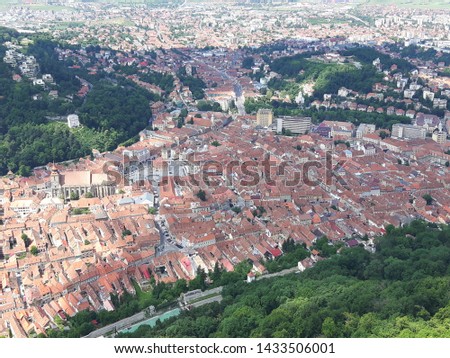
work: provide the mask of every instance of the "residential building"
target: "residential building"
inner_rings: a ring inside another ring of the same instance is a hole
[[[273,122],[273,113],[271,109],[259,109],[257,113],[257,125],[264,127],[266,127],[270,126]]]
[[[370,134],[375,132],[376,128],[374,124],[369,124],[364,123],[360,124],[356,132],[356,138],[360,139],[361,138],[366,134]]]
[[[392,137],[402,138],[409,139],[425,139],[426,135],[427,132],[425,128],[412,125],[400,124],[394,124],[392,128]]]
[[[447,138],[447,133],[443,131],[443,127],[441,122],[439,125],[439,128],[434,131],[432,135],[432,139],[439,144],[441,144],[441,145],[445,143]]]
[[[294,134],[304,134],[308,133],[311,129],[311,117],[279,117],[276,121],[276,132],[280,134],[283,130],[288,131]]]

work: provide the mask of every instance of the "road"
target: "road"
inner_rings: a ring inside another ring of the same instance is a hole
[[[240,115],[245,115],[246,113],[244,104],[245,100],[245,98],[243,94],[243,89],[237,78],[233,78],[228,74],[226,70],[220,69],[217,68],[209,64],[206,66],[215,71],[221,75],[222,79],[226,80],[233,81],[233,87],[235,95],[236,100],[235,101],[239,116]]]
[[[298,273],[300,272],[297,266],[295,266],[295,267],[281,271],[276,273],[264,275],[257,277],[256,280],[261,280],[276,277],[287,275],[293,273]]]
[[[144,310],[132,316],[94,331],[89,334],[84,338],[96,338],[101,337],[108,333],[116,330],[119,331],[129,327],[146,319],[148,319],[145,314],[145,310]],[[261,276],[256,279],[260,280],[269,278],[282,276],[293,273],[299,273],[297,266],[290,269],[288,269],[275,273]],[[215,296],[214,296],[207,299],[190,304],[190,306],[197,307],[210,303],[215,302],[220,302],[222,299],[222,295],[220,294]],[[221,292],[224,286],[220,286],[212,289],[204,291],[201,296],[202,297]],[[173,307],[164,311],[157,312],[157,316],[164,314],[164,313],[173,309]]]
[[[92,332],[83,338],[98,338],[104,336],[108,333],[116,330],[119,331],[129,327],[136,323],[137,323],[146,319],[145,311],[142,311],[134,315],[112,324],[96,330]]]
[[[345,15],[357,21],[359,21],[368,27],[370,27],[370,24],[367,22],[363,20],[358,17],[355,16],[351,14],[347,14]]]
[[[203,305],[215,302],[221,302],[223,298],[221,295],[216,295],[218,296],[214,296],[201,301],[196,302],[189,305],[190,307],[195,308],[199,307]]]
[[[236,83],[234,89],[235,89],[236,101],[235,101],[239,116],[240,115],[244,115],[246,114],[245,107],[244,102],[245,104],[245,98],[242,92],[242,86],[238,83]]]
[[[166,237],[164,234],[169,231],[165,228],[165,226],[164,222],[162,218],[158,216],[156,217],[155,218],[155,225],[157,229],[159,232],[160,238],[160,242],[156,250],[155,255],[155,256],[159,256],[169,252],[179,251],[181,250],[174,245],[168,242]]]

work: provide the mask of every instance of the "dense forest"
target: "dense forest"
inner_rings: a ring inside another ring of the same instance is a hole
[[[33,167],[44,165],[52,161],[62,161],[88,155],[92,149],[105,150],[112,150],[118,145],[134,137],[147,126],[151,117],[150,103],[159,99],[158,96],[143,89],[133,82],[119,76],[102,74],[95,76],[89,75],[85,68],[77,69],[69,68],[69,64],[58,59],[54,48],[61,45],[49,40],[36,38],[32,44],[24,48],[27,54],[35,56],[40,66],[41,73],[51,73],[56,84],[49,84],[45,88],[33,85],[27,78],[17,82],[13,80],[13,69],[0,60],[0,175],[4,175],[10,170],[24,176],[30,175]],[[64,122],[67,115],[73,113],[79,113],[83,128],[70,130]],[[149,74],[147,76],[149,81],[162,81],[164,89],[170,90],[173,86],[173,76]],[[78,78],[89,81],[90,91],[84,99],[76,95],[82,84]],[[0,35],[6,40],[16,34],[0,30]],[[52,89],[58,91],[58,98],[51,98],[47,93]],[[4,57],[6,49],[0,45],[0,59]]]
[[[22,175],[28,176],[34,166],[45,164],[53,160],[60,161],[70,158],[76,158],[87,153],[87,151],[66,126],[61,126],[57,123],[49,123],[47,116],[65,115],[74,111],[74,104],[62,99],[51,100],[44,94],[42,89],[26,81],[16,83],[12,79],[12,71],[6,63],[0,61],[0,175],[4,174],[10,169]],[[0,58],[4,57],[5,47],[0,47]],[[33,96],[40,96],[36,101]]]
[[[250,284],[240,281],[225,285],[223,292],[223,301],[183,312],[180,316],[159,323],[153,328],[142,326],[134,333],[120,334],[119,337],[450,337],[450,227],[416,221],[402,228],[387,227],[386,235],[376,240],[376,253],[372,254],[361,247],[340,249],[336,253],[330,252],[331,258],[317,263],[314,267],[302,273],[257,281]]]
[[[116,71],[127,76],[132,75],[137,75],[141,81],[158,86],[167,93],[169,93],[173,90],[174,86],[174,78],[171,74],[158,72],[146,69],[144,70],[137,65],[130,65],[132,66],[124,65],[115,65],[114,68]]]
[[[100,132],[108,130],[118,132],[118,141],[122,142],[135,135],[147,126],[151,115],[149,101],[152,100],[154,95],[141,88],[137,87],[132,81],[121,79],[118,81],[99,81],[89,93],[84,104],[80,109],[80,119],[81,123]]]
[[[382,74],[377,72],[372,63],[375,59],[379,58],[383,70],[389,70],[394,63],[397,67],[397,72],[407,73],[415,68],[409,62],[403,59],[395,59],[372,48],[368,47],[357,47],[340,52],[340,54],[347,57],[346,63],[341,64],[333,63],[325,63],[314,59],[313,57],[322,53],[312,52],[300,54],[293,56],[279,58],[271,62],[270,66],[272,70],[281,75],[281,78],[275,78],[270,81],[268,85],[270,89],[281,91],[285,91],[290,94],[295,96],[299,90],[299,84],[306,82],[314,82],[314,86],[315,92],[312,99],[318,99],[322,100],[325,93],[336,94],[339,88],[345,87],[358,92],[367,93],[371,91],[374,84],[382,81]],[[358,61],[359,65],[352,64],[352,60]]]
[[[342,56],[352,56],[362,63],[366,65],[371,65],[374,60],[378,58],[380,59],[382,70],[389,70],[392,65],[397,65],[397,72],[401,72],[406,74],[415,68],[411,63],[406,60],[402,58],[392,58],[388,55],[380,52],[371,47],[363,46],[340,52]]]
[[[314,99],[323,99],[323,95],[326,93],[336,94],[339,88],[346,87],[359,92],[370,92],[373,85],[381,80],[381,76],[371,64],[365,64],[360,69],[351,64],[328,64],[307,58],[310,54],[301,54],[290,57],[284,57],[274,60],[270,65],[272,70],[282,75],[283,79],[274,79],[269,82],[269,88],[277,90],[285,90],[289,92],[292,87],[296,87],[296,95],[298,92],[298,84],[303,82],[314,81],[315,85]],[[294,84],[290,79],[295,79]]]

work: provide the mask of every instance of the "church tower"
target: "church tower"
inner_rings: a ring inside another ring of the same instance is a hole
[[[51,169],[51,183],[53,187],[58,187],[61,185],[60,180],[60,174],[56,166],[55,167],[54,163]]]

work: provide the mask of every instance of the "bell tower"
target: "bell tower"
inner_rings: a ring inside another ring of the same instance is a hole
[[[60,173],[54,163],[51,169],[51,181],[52,187],[58,187],[61,185],[60,180]]]

